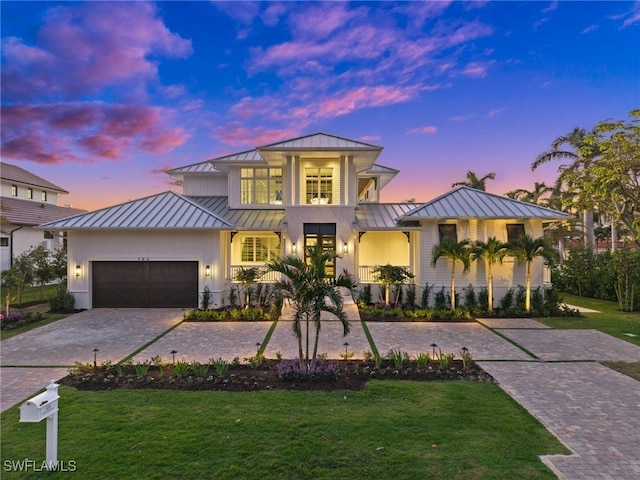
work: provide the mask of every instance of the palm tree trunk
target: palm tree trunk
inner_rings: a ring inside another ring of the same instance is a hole
[[[488,267],[488,311],[491,312],[493,311],[493,279],[491,265],[489,262]]]
[[[452,268],[451,285],[450,293],[451,297],[451,310],[454,311],[455,309],[455,263],[454,263]]]
[[[594,226],[593,211],[584,210],[583,213],[583,219],[584,237],[585,245],[593,250],[595,247]]]
[[[526,271],[526,289],[525,304],[525,308],[526,312],[530,313],[530,301],[531,279],[531,262],[527,262]]]
[[[308,373],[309,367],[309,315],[307,312],[306,317],[306,347],[305,358],[306,370]]]
[[[314,347],[311,363],[311,365],[314,365],[317,357],[318,348],[320,331],[321,323],[320,314],[316,314],[315,322],[316,324],[316,330],[315,334]]]

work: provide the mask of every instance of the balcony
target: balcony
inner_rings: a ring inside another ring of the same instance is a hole
[[[279,273],[269,271],[265,265],[231,265],[230,268],[230,276],[229,274],[230,281],[237,283],[235,280],[237,272],[243,268],[245,269],[254,267],[258,267],[263,275],[258,279],[258,283],[271,283],[280,279]]]

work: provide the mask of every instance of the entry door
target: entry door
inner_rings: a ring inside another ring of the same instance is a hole
[[[308,260],[308,256],[307,247],[314,246],[320,243],[323,251],[335,253],[336,251],[336,224],[304,224],[304,227],[305,259]],[[335,258],[326,264],[326,278],[335,278],[336,272]]]

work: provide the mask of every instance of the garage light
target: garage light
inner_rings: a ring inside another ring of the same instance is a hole
[[[297,253],[297,247],[295,242],[293,242],[291,247],[292,253]]]
[[[346,242],[344,242],[343,247],[343,253],[348,253],[348,243]]]
[[[75,274],[76,278],[79,278],[81,275],[81,267],[80,265],[76,265],[75,270]]]
[[[205,275],[206,277],[210,277],[211,275],[211,269],[210,265],[207,265],[205,268]]]

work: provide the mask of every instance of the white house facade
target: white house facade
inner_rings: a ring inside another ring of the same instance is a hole
[[[431,267],[431,251],[444,235],[481,241],[493,236],[505,241],[525,233],[537,238],[543,234],[543,222],[569,218],[564,213],[461,186],[427,203],[380,203],[381,192],[399,171],[376,163],[383,147],[322,133],[317,133],[167,171],[183,188],[182,194],[168,192],[41,225],[43,229],[66,231],[68,236],[69,270],[69,290],[75,295],[77,308],[118,307],[195,307],[206,286],[210,291],[213,304],[221,305],[226,302],[237,271],[242,267],[261,266],[283,254],[305,255],[306,247],[320,243],[324,249],[336,252],[340,257],[328,269],[329,276],[349,271],[361,283],[373,283],[372,268],[386,264],[407,267],[415,276],[416,285],[449,286],[451,268],[445,260]],[[496,299],[507,289],[524,283],[524,267],[508,261],[493,268]],[[486,273],[483,265],[476,261],[469,272],[456,279],[458,285],[486,286]],[[532,286],[545,284],[542,260],[534,264]],[[267,273],[262,279],[266,283],[275,279]]]
[[[20,167],[2,162],[0,170],[0,194],[2,222],[0,237],[0,271],[10,268],[12,264],[12,259],[35,247],[42,246],[51,253],[63,243],[63,238],[59,231],[51,230],[44,230],[36,228],[41,224],[83,212],[85,211],[57,205],[59,196],[70,192]]]

